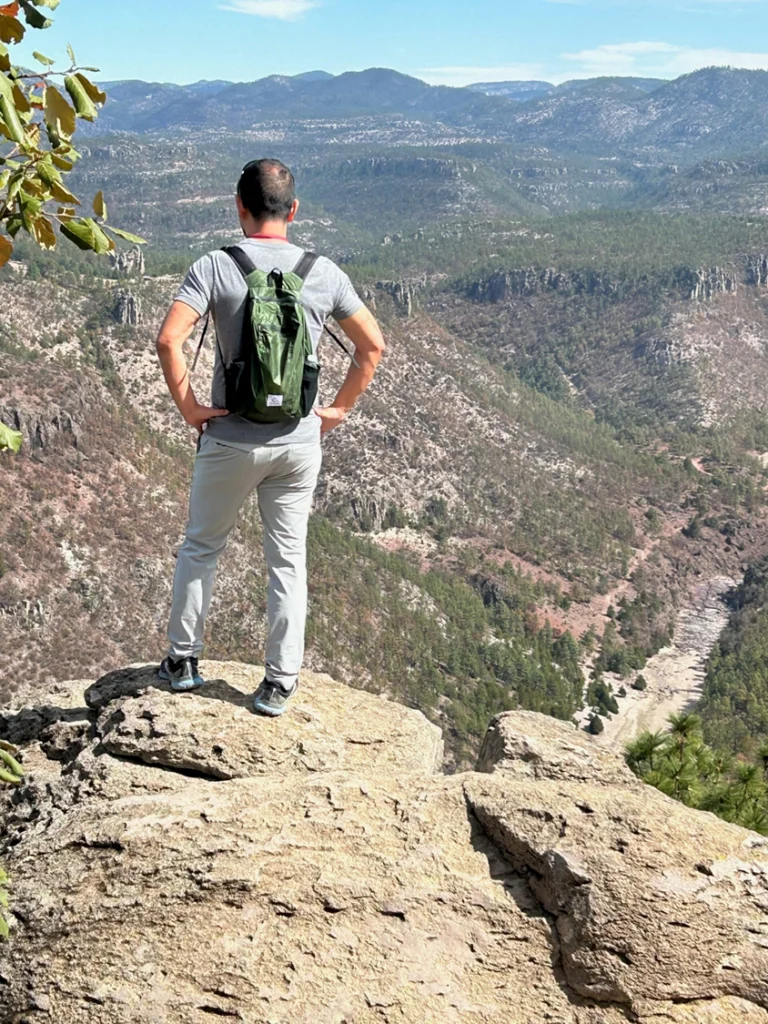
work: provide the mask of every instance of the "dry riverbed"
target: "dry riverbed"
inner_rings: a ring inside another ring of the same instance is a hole
[[[689,709],[700,699],[707,660],[727,622],[729,613],[723,597],[737,582],[727,577],[715,577],[701,584],[695,593],[693,603],[680,612],[673,642],[650,659],[642,673],[648,684],[646,691],[634,691],[626,681],[627,698],[617,697],[620,709],[619,714],[602,720],[606,729],[595,739],[599,745],[618,751],[644,731],[664,730],[669,715]],[[623,683],[616,678],[611,678],[615,693]]]

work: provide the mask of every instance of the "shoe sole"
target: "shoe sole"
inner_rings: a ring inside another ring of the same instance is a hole
[[[287,706],[279,710],[278,710],[254,703],[254,710],[260,715],[272,718],[277,718],[283,716],[287,710]]]
[[[187,692],[201,687],[205,685],[205,680],[199,676],[194,677],[193,680],[178,681],[173,679],[168,673],[158,670],[158,677],[162,680],[170,683],[171,689],[175,692]]]
[[[268,717],[275,718],[283,716],[288,709],[288,702],[295,697],[300,687],[296,686],[286,700],[286,704],[283,708],[278,710],[258,703],[255,700],[253,706],[255,711],[260,714]]]

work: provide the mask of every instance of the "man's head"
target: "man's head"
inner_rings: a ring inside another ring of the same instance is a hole
[[[237,186],[237,203],[241,221],[246,228],[246,221],[259,225],[269,222],[289,223],[294,219],[299,206],[295,191],[295,179],[290,169],[277,159],[263,159],[249,162],[243,170]]]

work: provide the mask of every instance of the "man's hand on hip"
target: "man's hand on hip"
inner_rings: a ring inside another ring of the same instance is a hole
[[[199,435],[202,435],[204,426],[213,418],[230,415],[228,410],[215,409],[195,402],[189,411],[185,412],[184,417],[187,423],[196,429]]]
[[[332,406],[328,407],[314,409],[315,414],[321,419],[321,435],[323,436],[340,425],[346,419],[347,411],[341,408]]]

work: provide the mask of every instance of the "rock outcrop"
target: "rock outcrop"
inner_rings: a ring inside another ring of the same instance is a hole
[[[119,290],[116,295],[114,311],[115,320],[122,326],[137,326],[141,323],[142,315],[142,308],[141,299],[129,290]]]
[[[250,715],[249,696],[262,676],[257,668],[208,663],[209,687],[193,695],[171,695],[147,667],[112,673],[94,685],[62,684],[33,707],[0,713],[0,735],[20,743],[28,778],[6,803],[1,859],[13,878],[14,942],[0,948],[0,1020],[7,1024],[201,1024],[218,1016],[256,1024],[626,1024],[768,1024],[768,841],[676,803],[637,781],[621,762],[567,724],[530,713],[507,713],[492,723],[475,773],[440,775],[441,737],[419,712],[308,673],[290,715],[277,723]]]
[[[527,267],[509,270],[500,270],[483,279],[470,284],[467,295],[470,299],[482,303],[495,304],[518,298],[529,298],[543,292],[556,291],[567,295],[576,294],[610,296],[619,293],[621,282],[611,277],[607,272],[596,269],[565,271],[554,268]],[[738,270],[732,267],[681,268],[675,275],[673,288],[684,298],[694,302],[710,302],[716,295],[736,293],[745,274],[743,267]],[[758,286],[768,283],[768,263],[765,256],[749,256],[746,261],[746,280],[748,284]]]
[[[128,250],[124,250],[113,253],[110,256],[111,265],[117,271],[119,275],[126,277],[140,277],[144,275],[145,271],[145,259],[143,250],[138,246]]]
[[[768,255],[761,254],[759,255],[750,255],[747,259],[747,279],[748,283],[756,287],[763,287],[768,286]]]
[[[22,433],[26,445],[31,449],[49,449],[59,442],[78,448],[81,438],[81,429],[69,412],[52,404],[43,412],[32,411],[13,405],[0,405],[0,420],[13,429]]]
[[[544,291],[559,291],[568,294],[610,295],[616,292],[617,283],[606,274],[597,270],[574,271],[562,271],[555,268],[543,268],[530,267],[492,273],[487,279],[475,282],[469,287],[469,298],[479,302],[493,304],[503,302],[511,298],[526,298]]]
[[[716,294],[730,294],[738,292],[738,274],[730,268],[715,267],[713,268],[699,268],[688,272],[684,275],[686,284],[689,289],[689,297],[691,301],[700,302],[709,302]]]
[[[376,292],[387,295],[391,298],[396,310],[406,318],[410,318],[413,314],[418,293],[424,290],[426,283],[422,278],[418,280],[382,281],[376,282]]]

